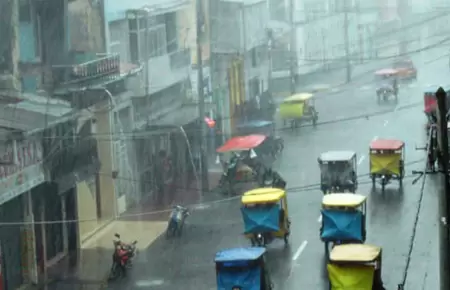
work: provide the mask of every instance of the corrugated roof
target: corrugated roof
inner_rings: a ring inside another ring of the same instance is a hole
[[[62,103],[58,104],[49,100],[49,104],[27,100],[28,101],[23,101],[17,104],[4,106],[0,107],[0,127],[10,128],[23,131],[27,131],[46,128],[48,123],[58,121],[56,120],[72,112],[70,105]]]
[[[168,10],[175,9],[190,2],[186,0],[135,0],[131,1],[117,0],[105,0],[105,15],[106,21],[110,22],[125,19],[127,10],[141,9],[145,7],[153,8],[155,11],[151,13],[155,15],[160,14],[157,12],[165,12]]]

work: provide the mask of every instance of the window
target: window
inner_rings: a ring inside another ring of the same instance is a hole
[[[19,22],[31,24],[34,30],[35,39],[35,50],[34,48],[36,58],[40,59],[41,55],[41,28],[40,30],[41,24],[41,20],[39,14],[35,10],[30,0],[20,0],[19,5]]]
[[[22,22],[27,23],[31,23],[32,21],[32,9],[30,0],[20,0],[19,5],[19,21]]]
[[[139,35],[142,41],[140,43],[141,59],[145,59],[147,55],[151,58],[153,57],[157,57],[162,55],[167,54],[167,50],[166,31],[165,25],[159,23],[159,25],[152,27],[148,30],[148,51],[146,52],[147,47],[145,47],[146,33],[147,31],[144,29],[140,29]]]
[[[256,48],[253,48],[251,51],[251,59],[252,67],[256,67],[257,65],[257,57]]]

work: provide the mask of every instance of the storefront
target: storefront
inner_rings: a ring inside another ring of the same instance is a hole
[[[42,162],[42,147],[40,141],[36,140],[28,140],[16,145],[17,151],[12,144],[8,145],[2,155],[2,160],[11,160],[15,159],[15,163],[0,166],[0,220],[3,222],[19,223],[28,222],[32,222],[33,213],[30,204],[30,196],[29,191],[45,182],[45,177]],[[0,238],[1,270],[4,289],[15,289],[26,283],[37,283],[37,271],[34,257],[35,253],[35,240],[33,227],[25,224],[21,225],[4,226],[0,227]],[[15,154],[15,158],[11,158]]]

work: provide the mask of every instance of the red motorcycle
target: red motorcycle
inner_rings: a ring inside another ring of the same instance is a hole
[[[126,276],[126,271],[132,267],[132,262],[136,254],[137,249],[136,248],[137,241],[133,241],[131,244],[123,243],[120,238],[120,235],[116,233],[115,236],[118,239],[113,240],[114,248],[114,252],[112,256],[113,259],[109,277],[109,280],[114,280],[120,277]]]

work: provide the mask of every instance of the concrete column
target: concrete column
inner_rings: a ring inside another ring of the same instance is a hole
[[[22,253],[25,264],[26,265],[22,264],[23,270],[23,276],[25,283],[37,284],[38,282],[37,266],[36,261],[36,256],[35,233],[33,223],[34,225],[34,218],[32,202],[31,196],[31,192],[29,191],[23,194],[24,214],[24,220],[25,224],[22,229],[22,236],[24,244],[25,249],[25,253]]]
[[[42,242],[42,246],[43,266],[43,280],[46,281],[48,280],[47,265],[48,264],[47,259],[46,239],[46,227],[44,223],[41,223],[40,226],[41,230]],[[40,221],[45,221],[45,204],[43,200],[41,200],[40,207],[40,214],[39,212],[40,217]]]
[[[64,254],[67,254],[68,252],[68,224],[65,222],[62,224],[63,240],[63,250]],[[66,206],[65,199],[65,195],[63,194],[61,195],[60,196],[61,203],[62,219],[63,221],[66,221],[67,217]],[[67,193],[70,194],[72,193]]]
[[[21,90],[18,71],[19,53],[19,25],[18,0],[8,0],[6,1],[0,1],[0,37],[2,40],[0,43],[0,88],[4,90],[19,91]]]

